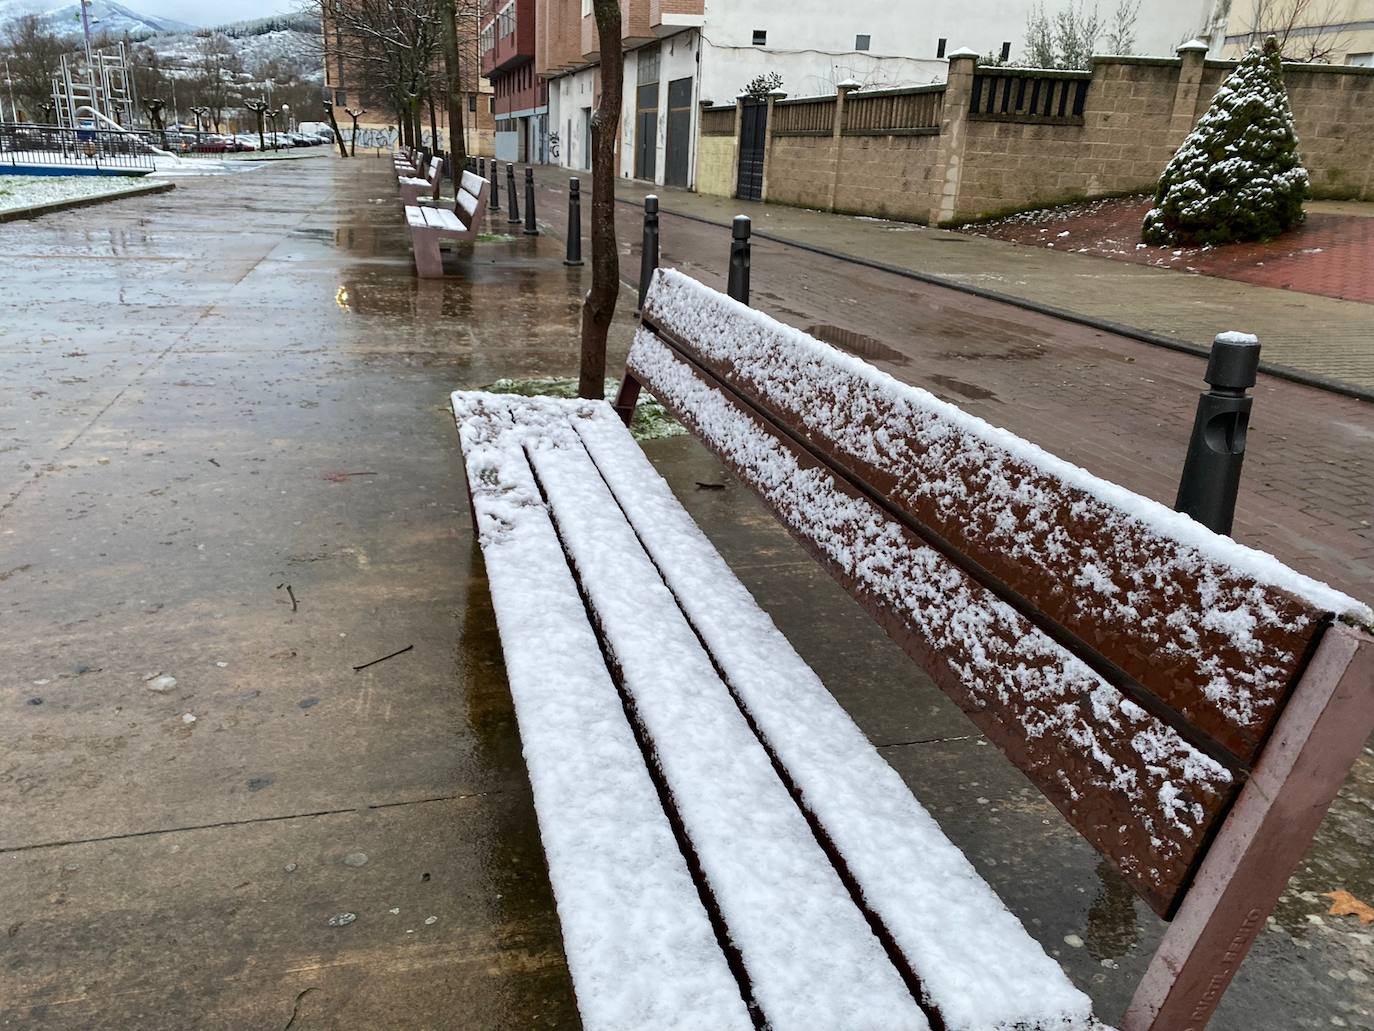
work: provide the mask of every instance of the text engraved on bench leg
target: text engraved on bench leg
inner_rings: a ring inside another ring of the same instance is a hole
[[[1241,794],[1203,862],[1121,1022],[1121,1031],[1202,1031],[1313,838],[1322,819],[1374,727],[1374,638],[1338,623],[1327,630]]]

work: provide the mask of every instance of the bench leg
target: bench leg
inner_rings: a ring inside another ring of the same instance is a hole
[[[641,391],[641,383],[627,371],[618,392],[613,408],[627,427],[633,418],[633,413]]]
[[[1374,639],[1337,623],[1328,629],[1241,793],[1212,845],[1120,1023],[1121,1031],[1202,1031],[1313,838],[1322,819],[1374,727],[1371,686],[1374,682]]]
[[[421,230],[412,230],[412,246],[418,276],[422,278],[439,278],[443,277],[442,257],[439,245],[439,238],[437,233]]]

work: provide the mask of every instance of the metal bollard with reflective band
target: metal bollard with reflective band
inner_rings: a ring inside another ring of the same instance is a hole
[[[533,168],[527,166],[525,170],[525,226],[523,231],[525,235],[539,235],[535,211],[535,190]]]
[[[515,174],[513,162],[507,164],[508,209],[509,215],[507,221],[509,225],[519,225],[522,221],[519,208]]]
[[[1245,392],[1256,383],[1260,344],[1255,337],[1239,333],[1223,333],[1215,339],[1204,378],[1211,388],[1200,397],[1175,507],[1219,534],[1231,533],[1245,450],[1248,422],[1254,400]]]
[[[570,266],[579,266],[583,264],[581,249],[581,208],[580,181],[578,177],[571,177],[569,181],[569,201],[566,256],[564,264]]]
[[[637,300],[636,315],[642,310],[654,271],[659,265],[659,202],[657,196],[650,195],[645,197],[641,266]]]
[[[501,209],[500,196],[500,185],[499,166],[497,161],[494,158],[491,165],[491,202],[489,208],[490,212],[499,212]]]
[[[730,297],[745,304],[749,304],[750,284],[750,247],[751,219],[744,215],[737,215],[733,220],[727,291]]]

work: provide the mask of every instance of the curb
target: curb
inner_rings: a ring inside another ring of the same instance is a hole
[[[18,208],[0,210],[0,223],[34,218],[44,215],[103,203],[126,198],[169,192],[175,188],[175,183],[169,182],[143,184],[135,188],[111,193],[75,198]]]
[[[766,240],[844,262],[1009,305],[1166,349],[1206,359],[1210,356],[1210,347],[1204,346],[1106,320],[1058,308],[1053,306],[934,275],[790,239],[757,229],[752,232],[753,238]],[[1280,364],[1260,361],[1259,371],[1271,376],[1374,404],[1374,390]],[[703,216],[662,208],[659,212],[728,230],[730,225]],[[640,208],[640,204],[628,198],[617,198],[618,202]]]

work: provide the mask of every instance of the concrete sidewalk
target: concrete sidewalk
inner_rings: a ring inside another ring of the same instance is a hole
[[[905,223],[705,196],[688,191],[618,179],[617,197],[638,203],[650,192],[659,195],[662,209],[727,225],[734,214],[749,214],[756,233],[992,291],[1010,297],[1201,346],[1208,346],[1217,333],[1231,329],[1253,332],[1261,338],[1265,361],[1374,392],[1374,309],[1354,302],[1038,248],[1022,247],[980,237]],[[535,172],[544,185],[565,190],[569,170],[544,166]],[[567,215],[545,208],[540,214],[561,232]],[[589,196],[591,173],[582,172],[583,194]]]
[[[563,268],[560,240],[508,235],[449,256],[446,280],[416,281],[388,159],[266,165],[253,173],[185,182],[176,192],[0,228],[9,263],[0,309],[0,470],[0,725],[6,733],[0,784],[0,1028],[142,1031],[452,1029],[498,1031],[578,1027],[480,557],[474,545],[447,392],[511,376],[575,374],[579,301],[589,270]],[[770,615],[1017,915],[1111,1020],[1121,1012],[1162,925],[770,516],[690,436],[648,442],[646,452]],[[817,269],[813,257],[768,244],[755,271],[760,302],[886,339],[898,335],[960,356],[893,366],[923,378],[950,373],[943,389],[977,411],[1029,419],[1036,437],[1066,439],[1080,459],[1146,483],[1157,477],[1134,452],[1152,452],[1196,392],[1196,360],[1171,353],[1130,363],[1086,339],[1066,344],[1033,319],[1002,324],[986,307],[933,314],[930,295]],[[1374,757],[1363,757],[1211,1027],[1215,1030],[1374,1028],[1373,940],[1354,918],[1326,916],[1332,889],[1374,900]],[[1313,392],[1287,384],[1264,388],[1292,441],[1253,466],[1289,485],[1322,456],[1305,434],[1332,414],[1292,411]],[[673,243],[703,280],[719,282],[718,229],[674,220]],[[1165,401],[1145,400],[1126,428],[1109,419],[1124,371],[1158,377]],[[631,334],[629,295],[622,294],[608,364],[614,375]],[[1253,512],[1291,511],[1287,492],[1271,505],[1248,493]],[[1318,548],[1307,522],[1282,547]],[[993,345],[1024,349],[1023,358],[977,357]],[[359,672],[352,668],[410,644],[413,650]],[[1350,554],[1341,536],[1329,559]]]

